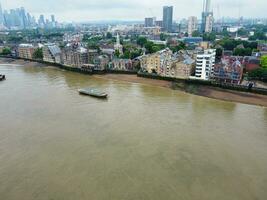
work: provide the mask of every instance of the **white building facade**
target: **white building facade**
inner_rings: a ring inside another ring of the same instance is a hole
[[[198,22],[197,17],[193,16],[190,16],[188,19],[188,32],[189,36],[192,36],[193,32],[198,30]]]
[[[205,51],[198,54],[197,55],[196,67],[195,72],[195,78],[204,80],[208,80],[213,76],[214,70],[215,60],[216,54],[216,50],[214,49],[210,49],[206,50],[203,50]]]

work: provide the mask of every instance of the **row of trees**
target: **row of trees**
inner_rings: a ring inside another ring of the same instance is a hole
[[[251,48],[235,48],[233,52],[233,55],[236,56],[251,56],[253,51]]]
[[[233,50],[239,45],[243,45],[245,49],[246,48],[257,49],[258,43],[256,42],[251,42],[239,40],[229,39],[230,38],[225,38],[221,40],[216,43],[217,44],[221,46],[226,50]]]
[[[43,53],[42,48],[38,48],[34,51],[33,55],[33,59],[37,59],[42,60],[43,58]],[[4,47],[2,51],[1,55],[10,55],[12,53],[10,48],[8,47]]]
[[[267,56],[262,56],[261,61],[261,67],[255,70],[254,70],[248,74],[249,78],[253,79],[260,80],[267,82]]]
[[[10,55],[11,53],[11,49],[7,47],[4,47],[2,51],[1,55]]]
[[[33,59],[42,60],[43,60],[43,53],[42,48],[38,48],[34,51],[33,55]]]
[[[167,46],[159,44],[154,44],[153,42],[149,41],[144,37],[138,37],[137,42],[137,44],[141,46],[143,48],[145,48],[147,53],[154,53],[163,49]]]

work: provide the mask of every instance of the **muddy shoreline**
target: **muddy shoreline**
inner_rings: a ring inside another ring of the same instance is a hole
[[[145,84],[152,85],[160,87],[171,88],[177,90],[179,90],[193,94],[210,98],[227,101],[262,106],[267,107],[267,96],[258,94],[242,92],[222,89],[209,86],[197,85],[184,85],[174,83],[169,81],[161,80],[150,79],[146,78],[138,77],[136,75],[116,74],[107,74],[103,75],[92,75],[94,76],[111,80],[123,81],[127,82]],[[39,66],[37,67],[44,66],[50,66],[48,65],[36,62],[20,60],[17,60],[9,58],[0,58],[0,64],[11,64],[25,66]]]

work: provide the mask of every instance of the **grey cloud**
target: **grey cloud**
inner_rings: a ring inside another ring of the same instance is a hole
[[[142,19],[146,16],[154,16],[161,17],[162,13],[162,5],[174,5],[174,19],[186,17],[192,15],[200,17],[202,6],[202,0],[128,0],[10,0],[2,1],[3,7],[8,8],[24,6],[29,11],[37,15],[41,13],[48,14],[55,13],[57,17],[63,20],[73,21],[103,19]],[[254,17],[267,17],[266,14],[267,0],[257,0],[253,1],[249,0],[212,0],[212,6],[216,16],[218,9],[221,16],[230,16],[237,17],[239,14],[243,16]]]

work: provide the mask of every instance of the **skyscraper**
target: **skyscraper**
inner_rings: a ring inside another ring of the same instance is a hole
[[[4,19],[2,7],[0,2],[0,26],[3,26],[4,24]]]
[[[55,22],[55,15],[51,15],[51,22]]]
[[[198,24],[197,17],[193,16],[190,16],[188,20],[188,32],[189,36],[192,36],[192,33],[197,30],[198,30]]]
[[[202,19],[202,23],[201,28],[202,32],[211,32],[213,27],[212,28],[213,24],[213,13],[210,8],[211,6],[211,0],[203,0],[203,6]]]
[[[164,6],[163,9],[163,27],[164,31],[171,32],[172,32],[173,18],[173,6]]]
[[[212,14],[208,14],[210,15],[206,16],[205,27],[205,32],[207,33],[211,33],[213,29],[213,25],[214,19]]]
[[[210,2],[211,4],[210,0],[206,0],[205,8],[205,12],[210,12]],[[205,2],[205,1],[204,0],[204,2]]]
[[[24,8],[24,7],[13,9],[8,10],[4,10],[4,12],[2,12],[1,5],[0,3],[0,28],[2,24],[3,25],[7,28],[10,29],[20,29],[31,28],[35,26],[36,26],[36,22],[35,18],[28,13]]]
[[[45,25],[45,20],[44,15],[40,15],[38,22],[39,27],[42,27],[42,29]]]
[[[154,25],[154,18],[150,17],[152,18],[145,18],[145,27],[153,27]]]
[[[55,15],[51,15],[51,24],[53,28],[57,26],[56,25]]]
[[[28,21],[26,15],[26,13],[24,7],[21,7],[18,12],[19,12],[20,27],[20,28],[25,29],[28,25]]]

